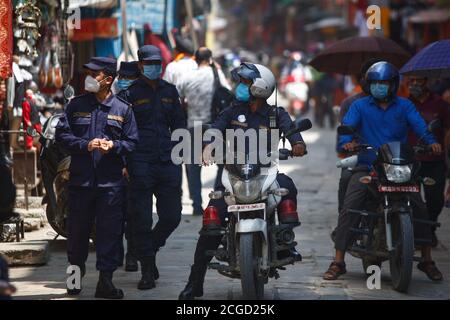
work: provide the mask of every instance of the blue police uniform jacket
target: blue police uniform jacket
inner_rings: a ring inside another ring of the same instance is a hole
[[[71,154],[70,174],[69,184],[73,186],[97,187],[104,187],[123,186],[125,182],[122,171],[126,164],[125,156],[133,151],[138,140],[137,128],[133,113],[129,105],[122,99],[112,94],[104,101],[100,103],[92,93],[88,93],[73,98],[67,106],[56,128],[56,141]],[[113,148],[106,154],[102,155],[99,150],[88,152],[88,143],[95,138],[103,138],[113,141]]]
[[[260,147],[259,141],[261,137],[261,134],[267,134],[267,142],[268,152],[270,152],[271,140],[270,130],[275,128],[279,130],[279,134],[284,133],[284,134],[293,129],[293,123],[288,113],[281,107],[275,107],[277,113],[275,125],[271,121],[272,109],[273,107],[266,103],[254,112],[252,112],[249,106],[249,103],[245,103],[235,100],[231,105],[222,112],[211,126],[214,129],[224,132],[228,129],[241,129],[245,132],[249,129],[254,129],[258,132],[257,136],[258,142],[256,149]],[[291,145],[304,141],[300,133],[296,133],[291,136],[288,139]],[[250,146],[248,141],[246,138],[246,152],[251,152],[258,151],[258,149],[253,150],[256,146]],[[258,129],[266,129],[262,131]],[[235,141],[235,147],[237,144]]]
[[[163,162],[167,162],[171,160],[171,152],[177,141],[171,141],[171,135],[174,130],[186,127],[186,120],[184,112],[182,109],[178,92],[175,86],[161,79],[159,81],[155,90],[151,87],[143,77],[141,77],[132,83],[128,89],[120,94],[131,104],[137,124],[139,135],[139,141],[134,152],[129,157],[129,161],[144,161],[152,163]]]
[[[375,152],[370,150],[359,155],[357,164],[371,166],[376,158],[376,150],[382,145],[390,142],[399,141],[403,143],[407,143],[408,131],[412,130],[417,136],[421,137],[426,144],[432,144],[436,142],[435,137],[427,130],[427,126],[424,120],[418,112],[415,106],[410,100],[396,96],[390,103],[387,109],[382,109],[371,95],[354,101],[351,105],[342,122],[345,125],[355,128],[357,132],[362,139],[361,143],[370,145],[375,148]],[[339,139],[339,150],[341,150],[343,145],[351,141],[353,137],[349,135],[342,135]]]

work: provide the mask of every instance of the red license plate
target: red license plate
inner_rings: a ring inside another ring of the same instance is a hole
[[[417,185],[401,186],[381,186],[381,184],[378,188],[378,191],[381,192],[420,192],[420,190],[418,186]]]

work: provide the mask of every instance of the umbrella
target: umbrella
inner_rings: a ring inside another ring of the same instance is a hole
[[[352,74],[359,74],[362,65],[368,61],[374,59],[379,59],[387,61],[393,64],[399,68],[410,59],[410,54],[393,41],[389,39],[375,36],[369,37],[350,37],[336,42],[312,59],[309,64],[319,71],[329,73]]]
[[[445,78],[450,77],[450,40],[442,40],[430,44],[419,52],[406,63],[399,72],[405,75],[412,75],[436,78]]]
[[[345,20],[343,18],[329,17],[330,18],[325,18],[316,22],[309,24],[305,25],[304,27],[305,31],[311,31],[328,28],[334,28],[345,27],[347,24]]]

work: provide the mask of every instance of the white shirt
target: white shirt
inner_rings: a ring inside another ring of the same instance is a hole
[[[193,128],[196,121],[200,121],[203,123],[207,123],[211,121],[211,105],[214,93],[214,74],[212,68],[209,66],[202,66],[196,68],[196,69],[184,74],[179,80],[177,87],[180,97],[186,98],[187,104],[187,122],[188,128]],[[218,69],[220,84],[230,90],[230,87],[222,71]]]
[[[193,70],[197,69],[197,63],[191,57],[185,57],[177,61],[173,61],[168,64],[166,68],[164,73],[163,80],[175,85],[178,86],[179,79],[181,78],[183,74],[189,73]]]

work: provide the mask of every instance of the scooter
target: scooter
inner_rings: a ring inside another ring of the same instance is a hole
[[[45,123],[41,134],[31,127],[27,128],[27,134],[34,137],[40,135],[40,142],[42,146],[40,156],[43,183],[46,193],[42,200],[42,204],[47,204],[46,209],[46,213],[47,219],[52,228],[57,232],[57,238],[60,234],[63,238],[67,236],[66,227],[66,221],[68,213],[68,184],[69,178],[70,156],[55,143],[55,135],[56,127],[62,114],[57,114],[50,117]],[[64,91],[64,97],[68,102],[74,95],[74,89],[68,85]]]

